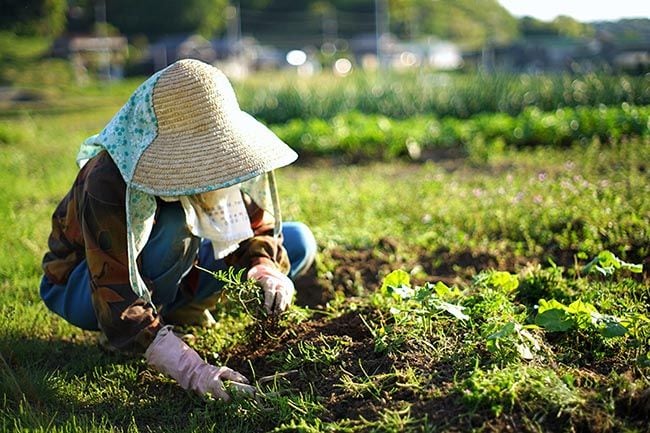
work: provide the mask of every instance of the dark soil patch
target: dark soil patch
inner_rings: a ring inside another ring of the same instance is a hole
[[[377,404],[383,408],[387,407],[386,401],[380,402],[362,393],[357,395],[340,389],[342,374],[348,374],[356,381],[364,377],[391,372],[395,361],[393,357],[375,352],[373,339],[368,329],[363,322],[361,314],[368,318],[373,313],[366,312],[349,312],[334,318],[324,316],[313,319],[284,330],[279,336],[273,337],[254,336],[251,342],[235,347],[224,354],[230,367],[248,376],[257,378],[285,373],[282,368],[282,362],[277,355],[281,355],[289,350],[298,351],[299,344],[311,344],[319,347],[341,341],[345,342],[344,348],[333,364],[307,361],[283,377],[292,391],[308,394],[315,389],[327,411],[321,418],[327,421],[335,421],[343,419],[374,418],[377,412]]]
[[[277,329],[275,335],[270,336],[262,332],[252,336],[249,342],[232,348],[223,354],[229,367],[256,379],[276,375],[283,389],[292,393],[312,394],[325,409],[320,418],[327,423],[347,420],[369,422],[377,421],[387,410],[408,412],[409,419],[424,422],[444,431],[511,431],[515,432],[572,430],[577,431],[606,431],[612,421],[611,414],[605,414],[600,407],[591,408],[580,414],[541,418],[526,408],[516,407],[496,417],[489,408],[470,408],[464,402],[462,393],[455,386],[474,366],[475,359],[465,353],[455,353],[433,360],[424,355],[417,342],[406,341],[397,352],[389,353],[375,352],[375,341],[363,320],[378,323],[378,312],[366,307],[333,318],[324,312],[315,314],[311,319],[285,329]],[[452,252],[443,248],[430,251],[418,247],[404,252],[402,244],[390,239],[382,239],[370,247],[351,249],[337,248],[321,252],[323,263],[320,274],[313,270],[296,282],[299,304],[313,306],[324,305],[338,291],[349,297],[361,296],[378,289],[384,276],[396,269],[410,270],[419,267],[422,271],[411,279],[414,284],[442,281],[448,284],[467,284],[474,275],[486,269],[516,271],[527,264],[537,261],[505,255],[498,257],[487,252],[469,250]],[[622,391],[616,401],[616,415],[631,425],[644,425],[650,405],[650,390]],[[593,351],[587,349],[565,354],[568,361],[604,378],[612,370],[625,371],[628,367],[613,354],[605,359],[596,359],[586,355]],[[308,345],[318,348],[330,347],[341,344],[335,359],[301,358],[300,348]],[[569,267],[574,265],[575,251],[549,251],[556,264]],[[409,370],[424,377],[423,387],[401,386],[402,373]],[[549,343],[571,348],[571,343],[566,341],[556,342],[551,335]],[[291,351],[293,365],[287,365],[287,356]],[[354,382],[351,387],[345,385],[346,376]],[[477,355],[486,348],[475,347]],[[372,386],[360,386],[370,380]]]
[[[422,270],[411,278],[414,285],[441,281],[449,285],[469,283],[473,276],[487,269],[515,272],[529,264],[536,264],[551,259],[556,265],[572,269],[576,264],[576,250],[565,250],[551,246],[542,256],[529,258],[506,253],[496,255],[489,252],[469,249],[458,251],[452,251],[443,247],[432,250],[428,250],[422,247],[403,247],[395,239],[384,238],[377,241],[375,245],[363,248],[337,248],[321,252],[321,259],[329,270],[318,275],[313,267],[308,274],[298,279],[296,283],[298,305],[314,307],[323,305],[333,298],[335,293],[341,291],[347,296],[360,296],[375,291],[381,284],[383,277],[397,269],[402,269],[408,272],[417,268]],[[633,262],[644,264],[644,269],[650,269],[650,256]],[[629,276],[640,281],[648,278],[647,274],[635,274]]]
[[[399,243],[391,238],[380,239],[373,247],[351,249],[339,248],[321,252],[329,270],[322,275],[317,275],[315,270],[300,278],[296,283],[298,295],[296,302],[300,305],[314,306],[323,305],[332,298],[335,292],[341,291],[347,296],[359,296],[376,290],[381,284],[383,278],[392,271],[399,269],[410,271],[417,268],[421,270],[420,276],[416,275],[411,280],[416,285],[441,281],[449,285],[469,282],[474,275],[486,269],[513,270],[526,264],[526,260],[513,257],[499,257],[486,252],[467,250],[453,252],[444,248],[429,250],[419,247],[410,248],[408,252],[400,250]]]

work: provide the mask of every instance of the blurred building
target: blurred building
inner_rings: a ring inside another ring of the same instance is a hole
[[[463,63],[462,52],[456,44],[431,37],[424,39],[408,41],[399,40],[393,35],[387,34],[378,39],[375,34],[362,34],[350,39],[349,46],[356,62],[363,67],[367,67],[371,65],[381,65],[395,69],[405,69],[417,67],[427,67],[444,70],[457,69],[461,67]]]
[[[589,38],[574,38],[563,36],[546,36],[542,37],[528,37],[503,46],[487,46],[480,50],[465,52],[463,56],[466,65],[473,69],[481,69],[487,71],[501,71],[517,73],[568,72],[582,73],[606,70],[642,73],[650,71],[650,42],[637,41],[633,42],[613,42],[599,37]]]
[[[88,73],[93,73],[101,77],[112,79],[119,79],[123,77],[125,64],[128,58],[128,47],[127,38],[122,36],[108,36],[104,37],[85,35],[69,35],[55,39],[50,49],[50,56],[69,59],[74,69],[77,82],[86,81]]]
[[[211,42],[200,35],[192,34],[181,34],[177,35],[166,36],[149,45],[149,55],[152,65],[153,71],[157,71],[180,59],[189,58],[200,60],[209,63],[213,63],[217,58],[217,54]]]

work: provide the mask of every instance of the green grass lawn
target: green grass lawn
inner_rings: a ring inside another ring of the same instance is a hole
[[[302,286],[323,291],[320,309],[293,308],[269,335],[249,333],[256,325],[236,309],[218,308],[219,325],[211,330],[192,329],[192,344],[208,361],[230,365],[256,380],[261,392],[256,400],[243,400],[227,405],[188,394],[170,380],[149,369],[142,359],[104,353],[97,344],[97,334],[77,330],[49,312],[39,299],[40,262],[46,246],[51,212],[69,187],[76,173],[74,158],[80,142],[108,122],[118,105],[110,99],[105,107],[76,112],[40,114],[14,112],[0,119],[0,216],[2,220],[0,270],[0,431],[97,431],[459,431],[648,431],[650,404],[650,376],[648,307],[650,298],[647,269],[650,244],[650,139],[625,139],[606,145],[594,142],[562,150],[542,147],[526,151],[506,151],[480,162],[461,159],[408,163],[368,163],[346,167],[325,160],[301,162],[278,173],[285,217],[307,223],[314,230],[320,247],[316,274]],[[586,274],[582,266],[606,249],[625,261],[645,265],[641,275],[620,268],[611,275]],[[544,315],[537,308],[541,299],[559,303]],[[393,274],[382,287],[382,279],[398,268],[407,274]]]

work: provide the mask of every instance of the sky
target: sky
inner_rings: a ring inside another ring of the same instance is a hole
[[[590,21],[615,20],[622,18],[650,18],[650,2],[645,0],[524,0],[498,0],[510,13],[516,16],[528,15],[548,22],[559,15],[567,15],[579,21],[586,22]]]

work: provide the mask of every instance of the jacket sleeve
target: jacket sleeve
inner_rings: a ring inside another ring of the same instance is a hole
[[[277,237],[274,237],[273,233],[275,225],[275,219],[270,213],[261,208],[247,195],[243,194],[244,200],[251,223],[251,227],[254,233],[253,237],[242,242],[237,250],[225,258],[226,264],[237,268],[244,268],[248,269],[258,264],[263,263],[275,267],[287,275],[290,269],[290,263],[286,250],[283,246],[283,238],[281,234]]]
[[[143,352],[153,340],[162,325],[152,305],[147,303],[133,292],[129,281],[126,227],[125,186],[120,176],[117,180],[111,171],[112,167],[108,166],[106,173],[100,169],[88,176],[82,196],[79,202],[79,210],[82,234],[85,242],[85,255],[90,275],[93,305],[100,328],[106,336],[110,344],[121,350]]]

